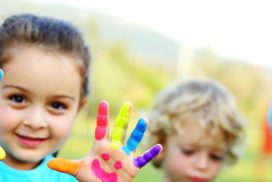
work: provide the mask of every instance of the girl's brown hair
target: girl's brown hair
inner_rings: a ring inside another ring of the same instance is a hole
[[[64,21],[51,18],[37,16],[30,14],[24,14],[20,15],[16,15],[8,17],[3,23],[0,28],[0,67],[3,67],[5,63],[9,61],[12,55],[10,50],[19,46],[29,45],[32,46],[37,46],[47,51],[58,52],[74,57],[82,61],[76,64],[81,66],[79,66],[79,70],[82,77],[82,96],[87,96],[89,91],[88,86],[89,78],[88,69],[90,62],[90,55],[89,50],[84,41],[80,32],[74,26],[69,23]]]

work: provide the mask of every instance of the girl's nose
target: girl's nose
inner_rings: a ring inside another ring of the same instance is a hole
[[[34,108],[28,112],[27,115],[23,121],[23,124],[32,129],[35,130],[41,129],[47,127],[47,123],[44,111],[42,110],[44,109],[38,108]]]
[[[200,170],[204,171],[208,169],[209,163],[209,157],[207,153],[206,152],[202,152],[200,153],[199,153],[196,160],[195,161],[195,165],[198,170]]]

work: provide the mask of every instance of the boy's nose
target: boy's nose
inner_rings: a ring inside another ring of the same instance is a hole
[[[34,108],[36,109],[33,109],[27,113],[27,115],[23,121],[23,124],[30,128],[35,130],[39,129],[44,128],[47,126],[47,121],[45,119],[44,114],[45,114],[43,110],[39,108]]]
[[[207,155],[204,151],[203,153],[199,153],[199,154],[196,160],[195,161],[195,165],[198,170],[200,170],[204,171],[208,169],[209,162],[209,158],[208,153]]]

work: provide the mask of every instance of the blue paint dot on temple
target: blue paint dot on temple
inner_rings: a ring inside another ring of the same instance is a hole
[[[0,69],[0,82],[2,80],[3,76],[3,71],[4,70]]]

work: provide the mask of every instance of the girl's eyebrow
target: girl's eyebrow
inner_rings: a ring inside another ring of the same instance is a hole
[[[55,95],[52,97],[57,99],[57,98],[61,99],[62,98],[66,98],[70,100],[75,101],[75,98],[71,96],[65,95]]]
[[[25,88],[24,88],[20,86],[14,85],[5,85],[4,84],[3,89],[9,89],[11,88],[15,89],[13,88],[20,90],[24,92],[30,93],[30,91]],[[71,96],[67,95],[54,95],[53,98],[66,98],[70,100],[75,101],[75,98]]]
[[[3,89],[6,89],[13,88],[21,90],[25,92],[29,92],[27,93],[31,92],[25,88],[21,87],[22,86],[12,85],[5,85],[4,84]]]

